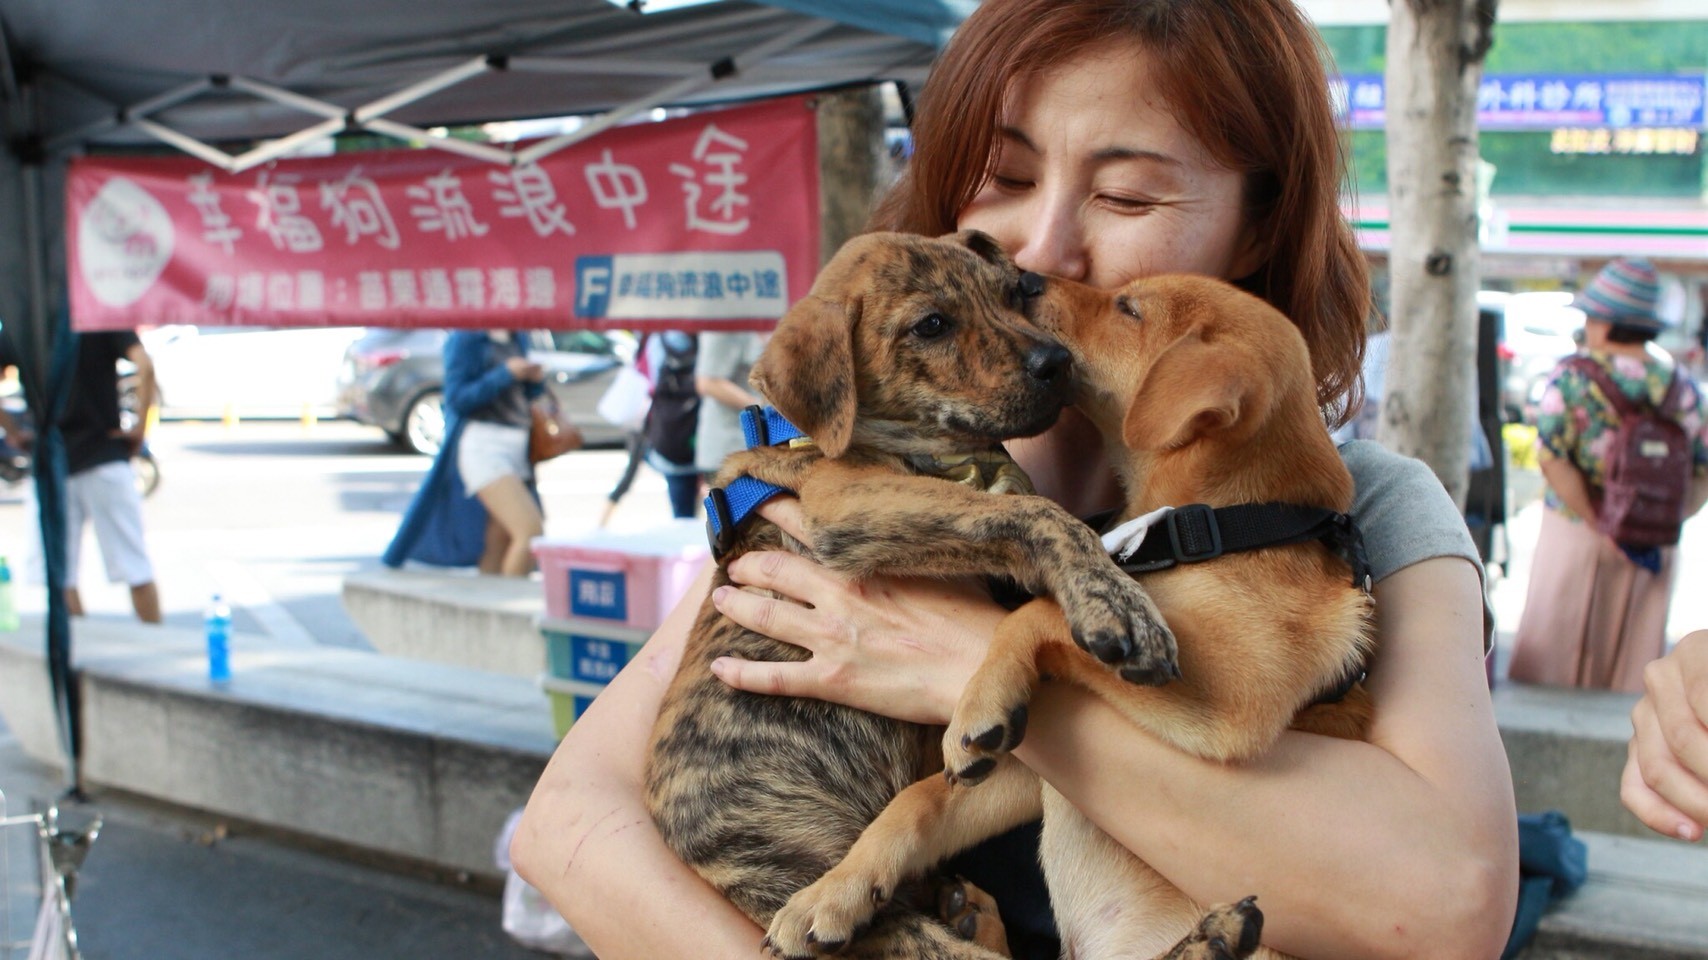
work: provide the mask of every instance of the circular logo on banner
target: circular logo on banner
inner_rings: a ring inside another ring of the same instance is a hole
[[[78,250],[80,274],[98,302],[111,307],[127,307],[141,298],[159,277],[172,254],[174,239],[173,222],[160,202],[135,182],[122,177],[109,178],[79,217]]]

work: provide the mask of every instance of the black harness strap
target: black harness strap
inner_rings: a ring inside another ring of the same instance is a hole
[[[1162,523],[1167,536],[1148,535],[1138,550],[1121,561],[1121,568],[1130,573],[1146,573],[1213,559],[1221,555],[1320,539],[1352,567],[1353,585],[1369,591],[1372,585],[1371,574],[1360,533],[1350,516],[1323,508],[1280,503],[1265,503],[1213,508],[1201,503],[1171,509]]]
[[[1265,503],[1213,508],[1201,503],[1173,509],[1162,521],[1168,536],[1147,535],[1139,548],[1119,563],[1123,570],[1136,574],[1163,570],[1185,563],[1196,563],[1231,553],[1320,539],[1352,568],[1352,584],[1368,593],[1372,590],[1372,571],[1365,553],[1360,532],[1350,516],[1322,508],[1280,503]],[[1336,684],[1313,699],[1312,705],[1339,702],[1366,676],[1367,663],[1351,663]]]

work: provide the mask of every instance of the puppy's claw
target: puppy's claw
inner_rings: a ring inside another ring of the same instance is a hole
[[[953,783],[959,783],[969,785],[975,785],[983,781],[997,765],[997,760],[992,757],[984,757],[976,760],[959,769],[948,772],[948,779]]]

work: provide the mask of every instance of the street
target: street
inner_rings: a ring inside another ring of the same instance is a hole
[[[143,506],[147,537],[168,624],[195,628],[212,594],[218,592],[234,607],[234,630],[266,633],[279,640],[360,647],[368,645],[343,610],[339,593],[344,575],[375,567],[431,460],[391,446],[380,431],[345,421],[244,421],[228,427],[218,422],[167,421],[151,434],[150,445],[161,468],[162,483]],[[587,449],[543,465],[539,480],[548,537],[586,528],[595,521],[627,458],[621,449]],[[80,588],[89,617],[129,618],[129,591],[107,582],[91,534],[80,565]],[[619,529],[669,518],[662,477],[644,467],[612,524]],[[34,521],[23,508],[24,487],[0,487],[0,550],[20,572]],[[40,611],[46,603],[39,589],[20,581],[16,589],[20,610]]]

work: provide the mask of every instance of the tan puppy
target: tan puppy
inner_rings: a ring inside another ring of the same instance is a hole
[[[854,575],[1006,575],[1028,591],[1059,597],[1071,611],[1074,633],[1100,648],[1126,650],[1129,670],[1161,679],[1173,675],[1172,642],[1141,588],[1107,559],[1095,534],[1044,498],[986,493],[1025,481],[1001,454],[1000,441],[1041,432],[1053,423],[1070,395],[1071,361],[1068,351],[1024,316],[1019,271],[989,236],[970,232],[943,239],[877,233],[852,240],[825,266],[809,295],[785,315],[754,369],[752,382],[811,442],[761,446],[729,457],[716,485],[746,476],[798,493],[815,558]],[[711,660],[726,655],[770,661],[804,659],[806,652],[739,627],[707,601],[700,612],[657,722],[646,774],[648,805],[668,846],[757,923],[766,924],[787,898],[840,860],[866,825],[908,784],[941,770],[940,731],[865,713],[825,701],[755,695],[728,688],[708,670]],[[989,958],[1005,948],[1001,927],[955,906],[939,909],[928,886],[891,887],[888,909],[868,912],[872,932],[848,948],[852,957]],[[727,562],[751,549],[806,549],[757,516],[751,524],[718,524],[727,533],[714,586],[728,584]],[[986,483],[945,482],[942,473]],[[840,945],[820,937],[819,950]]]
[[[788,950],[856,928],[871,909],[871,894],[999,830],[1044,814],[1042,856],[1066,955],[1081,960],[1159,956],[1215,958],[1245,956],[1256,944],[1262,919],[1249,900],[1208,913],[1088,821],[1068,802],[1007,755],[1023,734],[1024,706],[1039,682],[1070,682],[1093,691],[1157,737],[1197,756],[1233,762],[1263,752],[1289,725],[1338,737],[1363,738],[1372,713],[1359,677],[1372,647],[1371,599],[1344,555],[1362,554],[1343,528],[1336,549],[1316,539],[1230,554],[1139,576],[1177,637],[1181,680],[1157,687],[1131,684],[1077,648],[1063,628],[1062,608],[1050,600],[1032,601],[1003,622],[983,667],[969,684],[944,741],[948,778],[911,787],[872,825],[843,862],[778,913],[772,936]],[[1165,506],[1283,503],[1346,512],[1354,487],[1317,409],[1309,355],[1295,326],[1267,304],[1217,280],[1162,276],[1136,282],[1115,293],[1053,280],[1036,315],[1072,349],[1079,381],[1077,404],[1099,428],[1128,498],[1117,520],[1133,520]]]

